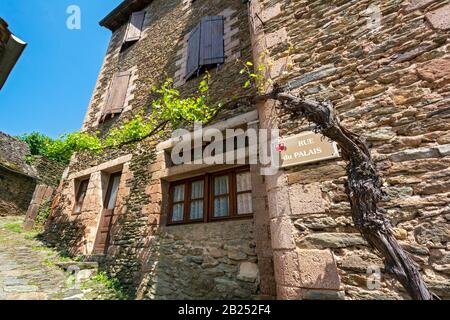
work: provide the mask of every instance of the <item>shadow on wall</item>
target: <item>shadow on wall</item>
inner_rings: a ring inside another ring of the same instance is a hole
[[[46,223],[42,238],[46,243],[59,251],[62,256],[69,256],[74,257],[81,254],[80,248],[84,247],[85,242],[84,238],[86,226],[77,218],[71,220],[69,215],[61,214],[64,210],[62,204],[69,199],[62,199],[66,196],[62,196],[60,191],[58,191],[56,196],[53,200],[50,217]]]
[[[33,192],[36,186],[36,179],[13,171],[0,166],[0,216],[10,216],[23,215],[27,212],[28,206],[32,198]]]

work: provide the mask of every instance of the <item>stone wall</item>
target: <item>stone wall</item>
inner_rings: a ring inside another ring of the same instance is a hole
[[[264,32],[267,40],[263,48],[269,48],[270,54],[264,58],[273,64],[269,75],[280,84],[289,83],[294,92],[300,92],[312,98],[327,99],[334,103],[344,126],[365,138],[384,181],[385,196],[382,205],[394,224],[396,237],[418,265],[432,291],[444,298],[450,298],[449,259],[449,196],[450,192],[449,173],[450,152],[448,105],[450,70],[450,46],[448,41],[450,25],[450,1],[390,1],[340,1],[314,0],[272,1],[254,1],[260,4],[264,25],[256,24],[257,32]],[[286,201],[281,209],[271,202],[272,214],[282,214],[283,218],[273,219],[272,227],[283,231],[285,238],[279,246],[284,258],[280,265],[292,262],[292,268],[278,269],[277,280],[284,281],[277,293],[286,298],[400,299],[408,297],[400,285],[386,273],[381,260],[359,235],[352,223],[349,204],[344,191],[345,174],[343,161],[332,161],[293,167],[276,177],[278,189],[274,191],[273,201]],[[285,137],[311,128],[278,109],[278,125]],[[370,288],[369,271],[381,268],[381,288]],[[271,40],[274,34],[278,35],[275,46]],[[310,257],[316,257],[316,262],[308,263]],[[329,257],[320,260],[321,254]],[[335,274],[336,264],[339,277]]]
[[[216,298],[251,298],[260,293],[258,264],[252,219],[236,222],[219,222],[206,224],[166,227],[167,211],[163,204],[167,202],[167,192],[161,191],[168,185],[162,178],[162,160],[155,150],[158,141],[147,139],[117,150],[108,150],[101,154],[80,153],[73,157],[68,170],[54,201],[52,213],[47,228],[47,238],[56,246],[75,255],[88,255],[87,259],[103,260],[102,267],[112,275],[120,279],[128,290],[142,298]],[[243,65],[236,64],[234,58],[239,56],[248,61],[250,57],[247,10],[240,0],[186,2],[181,0],[159,0],[153,2],[145,9],[147,13],[142,37],[138,42],[125,49],[121,48],[126,26],[119,27],[113,34],[83,126],[85,130],[99,130],[106,132],[138,112],[149,108],[152,99],[151,86],[160,84],[168,77],[178,77],[186,36],[203,16],[226,13],[226,26],[233,30],[226,40],[233,44],[227,47],[230,54],[225,64],[210,71],[212,98],[216,100],[244,93],[245,76],[238,74]],[[108,256],[104,257],[90,256],[102,209],[105,184],[99,178],[116,166],[115,161],[125,156],[131,156],[125,164],[118,197]],[[107,95],[110,82],[115,71],[133,70],[133,74],[127,95],[125,111],[119,116],[99,124],[98,119]],[[77,178],[90,176],[91,180],[81,215],[73,215],[73,209]],[[216,121],[246,112],[252,106],[241,104],[223,111]],[[200,76],[178,86],[184,96],[191,94],[198,88]],[[265,261],[270,260],[270,252]]]
[[[42,184],[54,187],[58,185],[59,181],[64,169],[65,165],[53,161],[40,156],[35,158],[30,162],[26,161],[26,157],[30,155],[30,149],[26,143],[4,133],[0,132],[0,177],[1,181],[0,190],[0,215],[22,215],[26,213],[37,184]]]
[[[146,262],[143,270],[144,276],[139,289],[144,299],[242,299],[254,297],[258,292],[259,278],[253,231],[253,222],[249,220],[179,226],[163,227],[150,239],[150,245]]]
[[[42,156],[34,156],[33,158],[32,165],[37,173],[37,178],[40,183],[53,187],[57,187],[58,186],[64,171],[66,167],[66,165],[47,158]]]
[[[29,154],[29,149],[26,143],[19,141],[11,136],[0,132],[0,215],[4,216],[11,215],[22,215],[26,213],[29,204],[36,184],[36,172],[34,168],[25,162],[25,156]]]
[[[36,185],[36,180],[33,178],[0,166],[0,216],[25,215]]]
[[[183,59],[183,39],[202,16],[217,14],[228,9],[234,12],[229,19],[238,21],[230,27],[240,30],[229,41],[238,40],[242,60],[264,61],[268,65],[267,74],[277,83],[290,85],[291,89],[314,98],[329,99],[335,104],[344,125],[366,139],[385,183],[386,194],[382,206],[393,220],[396,236],[419,266],[432,290],[444,298],[450,297],[448,231],[450,185],[448,181],[449,146],[448,97],[449,86],[448,1],[412,1],[251,0],[250,34],[246,7],[240,0],[202,1],[154,1],[148,6],[143,37],[127,49],[121,50],[125,25],[114,32],[84,123],[84,129],[107,131],[139,111],[148,108],[153,97],[149,91],[152,85],[158,85],[168,76],[176,76]],[[116,159],[130,155],[121,183],[110,249],[103,265],[108,272],[122,280],[129,290],[141,298],[250,298],[260,294],[274,295],[275,278],[278,299],[402,299],[407,297],[400,285],[383,270],[383,264],[353,226],[348,201],[344,192],[345,162],[334,160],[281,170],[277,175],[257,178],[253,173],[254,205],[260,212],[252,221],[166,227],[167,182],[163,179],[163,154],[155,148],[159,141],[148,140],[101,154],[80,153],[73,158],[54,202],[48,234],[55,244],[75,255],[89,253],[101,211],[103,185],[100,174],[108,171]],[[126,111],[121,115],[99,125],[98,120],[114,72],[133,70]],[[285,137],[311,128],[302,122],[287,115],[273,102],[257,103],[260,128],[279,128]],[[211,92],[216,99],[240,94],[245,77],[239,74],[240,66],[230,62],[212,72]],[[72,215],[76,179],[87,174],[93,178],[86,209],[80,217]],[[217,121],[246,112],[255,106],[244,105],[226,110]],[[184,96],[195,91],[199,79],[193,79],[179,87]],[[381,270],[381,288],[371,281],[370,272]]]
[[[239,95],[245,92],[242,85],[246,82],[245,75],[238,74],[243,64],[236,64],[234,58],[239,57],[244,61],[251,59],[250,40],[248,32],[248,22],[246,6],[239,0],[231,0],[219,1],[215,0],[188,2],[181,0],[168,0],[166,1],[153,1],[146,9],[146,16],[142,35],[140,40],[126,49],[122,49],[122,43],[127,28],[126,24],[114,31],[98,79],[84,122],[83,128],[87,130],[95,130],[108,93],[108,89],[113,76],[116,72],[134,70],[126,100],[125,112],[99,127],[105,131],[140,111],[150,109],[151,101],[156,97],[150,93],[152,86],[159,86],[168,78],[174,78],[179,84],[178,88],[184,96],[195,93],[201,77],[194,78],[180,85],[180,64],[182,64],[186,37],[204,16],[224,14],[227,18],[225,22],[234,33],[229,35],[228,41],[234,43],[228,53],[226,64],[210,70],[211,78],[210,89],[212,101]],[[234,114],[241,111],[233,109],[230,113]],[[224,118],[228,112],[223,112]]]
[[[19,140],[7,134],[0,131],[0,165],[8,168],[15,171],[31,176],[37,176],[37,172],[30,164],[25,161],[26,156],[30,154],[30,150],[28,146],[25,142]]]

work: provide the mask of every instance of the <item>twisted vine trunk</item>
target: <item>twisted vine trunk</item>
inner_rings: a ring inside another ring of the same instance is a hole
[[[343,159],[348,162],[346,169],[348,178],[346,185],[346,192],[350,201],[353,220],[356,227],[371,246],[378,250],[384,259],[387,272],[393,274],[414,300],[432,300],[436,297],[428,289],[420,273],[412,260],[399,244],[392,232],[392,226],[382,210],[377,206],[382,196],[382,181],[376,169],[367,146],[358,136],[340,125],[332,104],[310,100],[287,93],[275,90],[261,99],[271,98],[280,101],[288,112],[305,118],[316,125],[316,130],[337,143],[340,147]]]

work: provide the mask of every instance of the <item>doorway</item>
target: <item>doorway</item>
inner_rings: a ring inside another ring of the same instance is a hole
[[[107,253],[110,242],[110,234],[113,223],[114,217],[114,212],[116,205],[118,191],[122,173],[118,172],[110,175],[107,191],[101,216],[101,220],[99,226],[95,243],[94,245],[93,254],[106,255]]]

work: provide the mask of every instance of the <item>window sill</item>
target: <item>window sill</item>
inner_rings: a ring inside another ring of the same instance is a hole
[[[234,221],[244,220],[248,220],[252,219],[254,215],[252,214],[245,214],[247,215],[242,215],[237,217],[233,217],[213,218],[209,218],[207,222],[203,221],[204,220],[200,221],[180,222],[175,223],[173,222],[169,222],[165,225],[168,227],[177,226],[189,225],[198,224],[205,224],[221,222]]]

